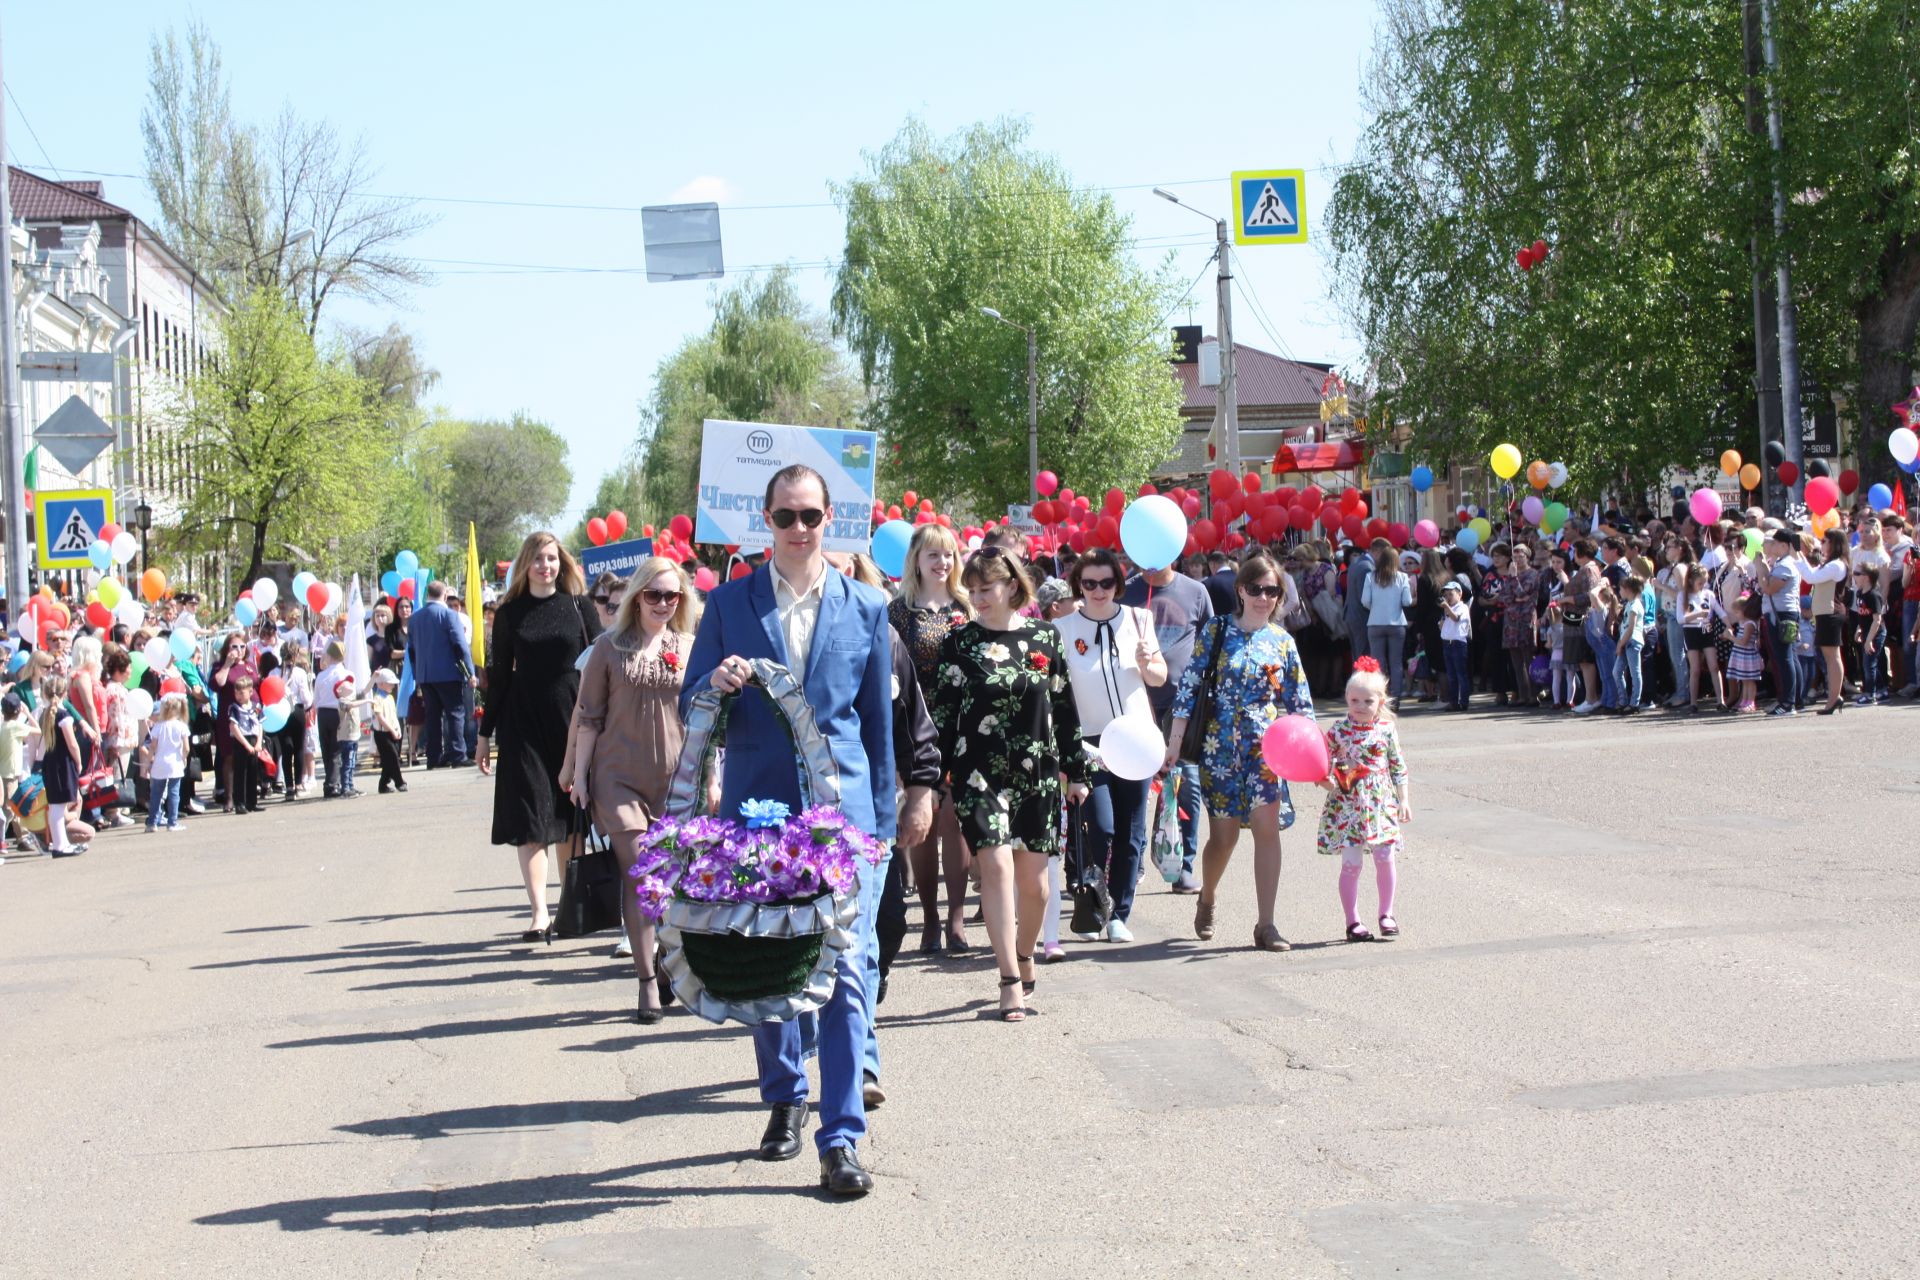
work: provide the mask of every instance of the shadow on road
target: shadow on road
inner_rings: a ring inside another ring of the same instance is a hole
[[[337,1131],[373,1137],[409,1137],[429,1139],[491,1131],[542,1129],[573,1123],[617,1124],[664,1114],[711,1113],[765,1110],[753,1092],[758,1086],[753,1078],[664,1090],[627,1099],[604,1099],[476,1106],[369,1120],[335,1126]],[[742,1092],[746,1097],[731,1099],[722,1096]]]
[[[593,1010],[544,1013],[492,1019],[474,1019],[411,1027],[402,1026],[277,1042],[264,1047],[275,1049],[332,1047],[427,1040],[599,1026],[630,1021],[632,1013],[625,1010]],[[633,1045],[670,1040],[699,1040],[722,1034],[724,1030],[701,1023],[699,1030],[659,1032],[635,1038]]]

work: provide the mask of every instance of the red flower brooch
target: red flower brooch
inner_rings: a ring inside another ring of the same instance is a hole
[[[949,616],[949,625],[953,628],[957,628],[965,625],[967,621],[966,614],[956,611]]]
[[[1045,672],[1049,665],[1049,657],[1044,653],[1036,650],[1028,653],[1028,661],[1035,670]]]
[[[661,660],[665,666],[671,670],[677,670],[680,664],[680,656],[675,649],[666,649],[661,656]]]
[[[1074,642],[1075,649],[1077,653],[1083,656],[1087,653],[1088,647],[1084,638],[1077,638]]]

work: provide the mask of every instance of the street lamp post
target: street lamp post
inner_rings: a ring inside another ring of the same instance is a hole
[[[143,572],[151,567],[148,546],[148,536],[151,523],[152,509],[143,495],[135,508],[135,522],[140,534],[141,546],[141,564]]]
[[[984,306],[979,309],[983,315],[1007,326],[1021,330],[1026,338],[1028,406],[1029,503],[1038,501],[1037,477],[1039,472],[1038,449],[1037,335],[1034,328],[1017,324],[1008,320],[996,309]]]
[[[1229,470],[1238,475],[1242,464],[1237,415],[1237,386],[1231,312],[1231,289],[1232,279],[1227,222],[1224,218],[1216,219],[1183,202],[1171,192],[1155,187],[1154,194],[1213,222],[1216,228],[1218,338],[1220,350],[1220,382],[1216,423],[1227,453]]]

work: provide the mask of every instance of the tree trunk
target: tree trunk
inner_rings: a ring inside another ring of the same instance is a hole
[[[1907,398],[1914,385],[1912,352],[1920,316],[1920,237],[1899,237],[1890,241],[1880,263],[1880,291],[1857,306],[1861,376],[1856,408],[1856,445],[1863,485],[1894,480],[1900,474],[1885,443],[1896,424],[1890,406]]]
[[[267,537],[268,523],[264,520],[253,522],[249,565],[241,581],[235,588],[236,598],[240,590],[246,589],[261,576]]]

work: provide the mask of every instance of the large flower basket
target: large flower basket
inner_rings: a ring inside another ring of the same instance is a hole
[[[833,993],[836,958],[852,944],[850,929],[857,917],[860,864],[885,856],[885,846],[848,826],[838,811],[839,775],[797,680],[780,664],[754,659],[751,685],[763,689],[793,742],[804,812],[789,818],[785,805],[753,800],[743,806],[742,822],[698,816],[735,695],[704,687],[690,701],[685,748],[676,770],[662,822],[643,837],[636,877],[642,912],[659,919],[664,968],[680,1001],[694,1013],[715,1023],[783,1021],[822,1007]]]

